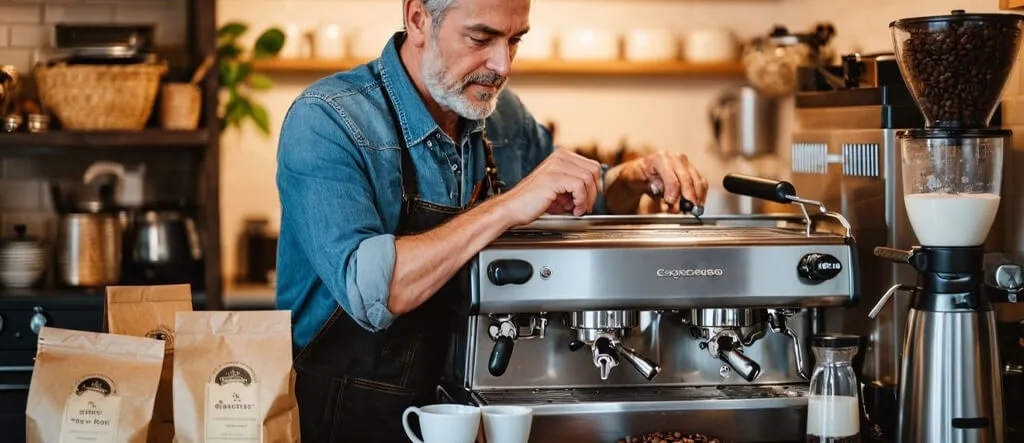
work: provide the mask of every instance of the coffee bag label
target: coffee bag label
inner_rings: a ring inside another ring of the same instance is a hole
[[[60,443],[113,443],[117,442],[118,419],[120,415],[121,399],[116,392],[114,384],[111,379],[102,375],[90,375],[80,380],[75,389],[68,397],[65,403],[60,439]]]
[[[233,362],[219,367],[206,385],[206,411],[205,416],[206,442],[218,443],[261,442],[262,424],[262,412],[259,399],[259,387],[253,370],[245,364]]]
[[[171,327],[161,324],[155,329],[151,330],[145,334],[146,337],[155,339],[165,341],[165,346],[167,351],[173,351],[174,347],[174,331]]]

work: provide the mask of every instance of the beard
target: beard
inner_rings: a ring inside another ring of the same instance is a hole
[[[432,36],[423,58],[421,73],[426,88],[435,101],[442,107],[448,109],[469,120],[480,120],[489,116],[496,108],[497,100],[507,81],[506,77],[491,71],[477,72],[472,73],[461,79],[452,78],[443,60],[436,38]],[[474,92],[472,99],[467,92],[467,88],[473,85],[480,85],[491,86],[496,89],[490,91]]]

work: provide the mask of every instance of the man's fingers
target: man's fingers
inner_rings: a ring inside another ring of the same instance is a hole
[[[694,176],[688,166],[688,162],[679,156],[674,155],[671,157],[674,170],[679,181],[682,196],[691,202],[695,205],[701,204],[703,200],[702,196],[698,195],[695,178],[699,184],[700,176]]]

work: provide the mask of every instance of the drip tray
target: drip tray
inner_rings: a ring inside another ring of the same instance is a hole
[[[703,434],[731,442],[788,442],[801,441],[805,438],[807,397],[808,386],[804,385],[764,385],[756,386],[644,388],[633,387],[613,388],[530,389],[511,389],[478,391],[473,393],[471,403],[482,405],[523,405],[533,408],[533,422],[530,443],[559,443],[570,441],[603,442],[616,443],[626,436],[668,431]]]
[[[476,395],[482,404],[513,404],[537,407],[541,409],[563,409],[568,406],[595,406],[615,404],[620,408],[623,404],[641,407],[652,407],[651,403],[656,403],[688,409],[710,402],[722,406],[721,402],[736,401],[748,401],[757,399],[774,400],[780,404],[805,403],[808,389],[806,385],[763,385],[761,386],[746,386],[647,388],[626,387],[620,388],[520,389],[512,389],[477,391]]]

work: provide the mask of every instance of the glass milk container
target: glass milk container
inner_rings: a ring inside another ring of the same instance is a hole
[[[812,340],[812,348],[817,362],[811,378],[808,402],[807,443],[860,443],[860,424],[858,384],[852,361],[857,353],[860,337],[855,335],[841,334],[815,335]]]

